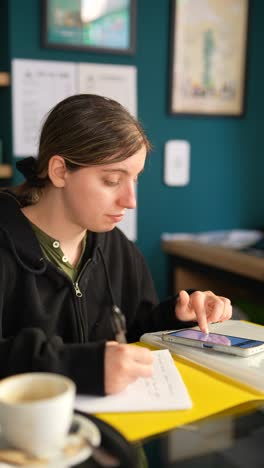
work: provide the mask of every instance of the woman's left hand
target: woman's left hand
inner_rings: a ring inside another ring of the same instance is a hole
[[[190,295],[185,291],[183,289],[179,294],[175,308],[175,312],[176,318],[182,321],[197,321],[202,332],[208,333],[208,323],[225,321],[231,318],[232,314],[232,306],[229,299],[221,296],[216,296],[213,292],[209,291],[202,292],[197,290]]]

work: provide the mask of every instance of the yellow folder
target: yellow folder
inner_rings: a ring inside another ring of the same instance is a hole
[[[256,400],[264,400],[264,393],[243,386],[243,384],[233,381],[229,378],[210,370],[206,370],[197,364],[188,361],[181,357],[173,356],[176,365],[181,374],[193,402],[193,408],[189,410],[166,411],[160,412],[99,414],[96,415],[117,429],[129,440],[133,442],[147,438],[170,430],[184,424],[191,423],[198,420],[232,408],[247,402],[252,402]],[[138,345],[148,347],[153,350],[155,347],[140,343]]]

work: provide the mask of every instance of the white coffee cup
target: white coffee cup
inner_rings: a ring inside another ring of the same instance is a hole
[[[49,458],[56,455],[65,444],[65,440],[71,424],[73,413],[76,388],[74,382],[68,378],[58,374],[46,373],[26,373],[16,375],[3,379],[0,383],[0,424],[3,436],[10,446],[17,448],[36,456]]]

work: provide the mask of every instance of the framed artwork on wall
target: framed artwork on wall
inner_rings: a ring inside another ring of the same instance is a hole
[[[220,116],[241,116],[244,111],[245,77],[247,46],[249,0],[173,0],[172,5],[171,57],[170,74],[170,97],[169,110],[171,114],[213,115]]]
[[[133,54],[135,50],[136,20],[136,0],[42,0],[42,43],[45,47],[61,49],[83,50],[93,52],[124,54]]]

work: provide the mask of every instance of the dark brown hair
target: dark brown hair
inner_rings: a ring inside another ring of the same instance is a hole
[[[51,157],[55,155],[63,156],[68,170],[75,170],[81,167],[112,163],[124,160],[136,153],[144,145],[149,152],[150,144],[140,123],[119,103],[111,99],[97,95],[87,94],[81,94],[69,97],[60,102],[50,111],[42,128],[39,144],[38,156],[35,163],[34,176],[37,184],[29,183],[27,179],[24,184],[13,188],[14,192],[29,203],[37,202],[44,187],[49,183],[48,172],[48,164]]]

